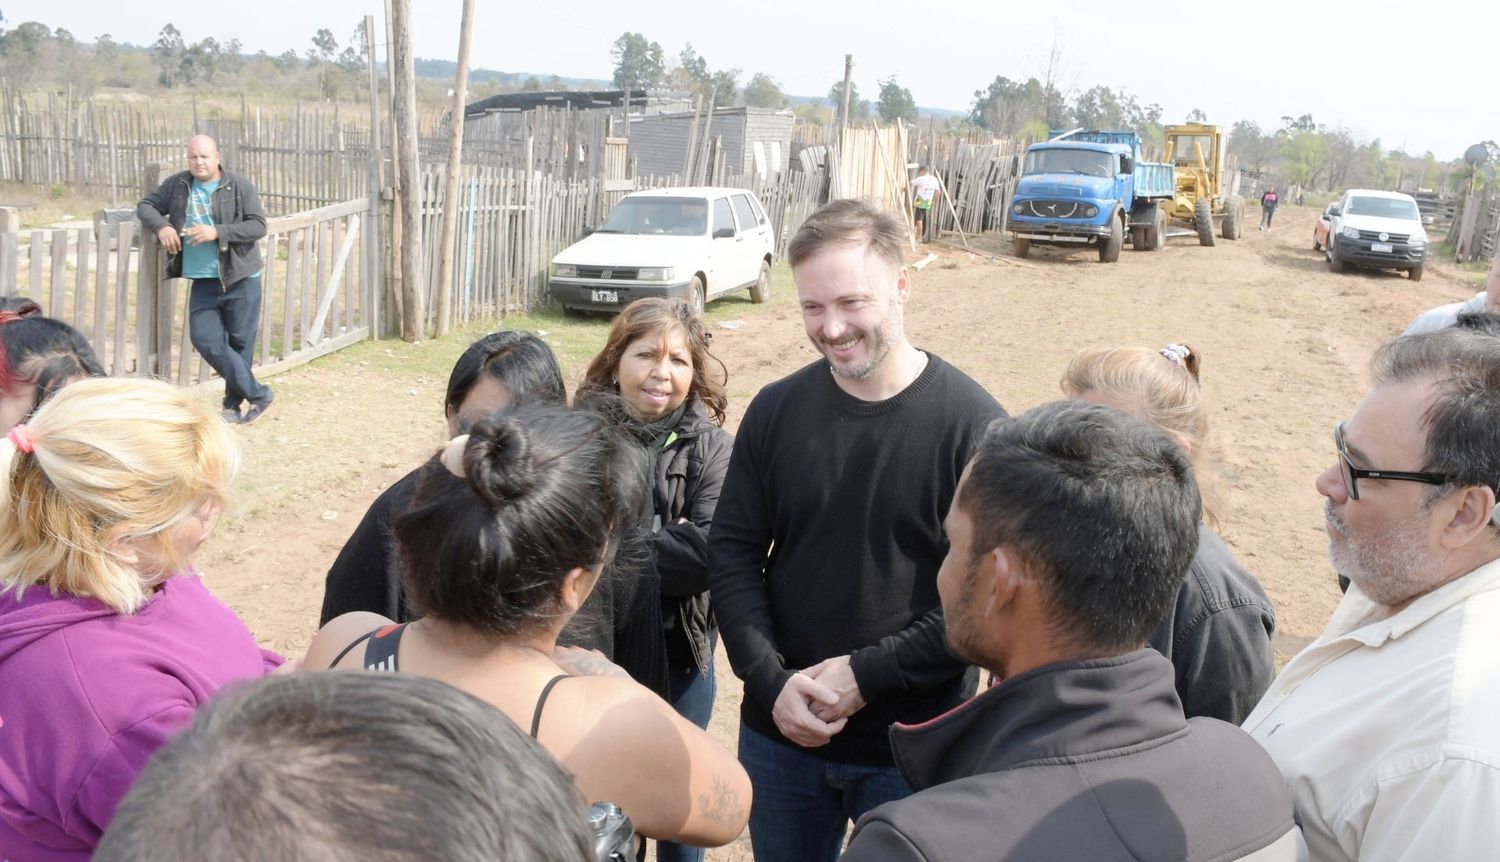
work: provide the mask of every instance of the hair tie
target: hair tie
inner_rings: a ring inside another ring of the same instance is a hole
[[[34,442],[28,427],[24,424],[18,424],[11,429],[7,437],[14,445],[18,451],[29,454],[34,453]]]
[[[0,326],[23,319],[21,315],[11,310],[0,311]]]
[[[455,477],[462,478],[466,477],[464,466],[464,455],[470,437],[467,433],[452,438],[446,446],[440,458],[441,462]]]
[[[1173,343],[1165,346],[1158,351],[1163,357],[1180,366],[1186,367],[1186,359],[1191,355],[1191,351],[1184,345]]]

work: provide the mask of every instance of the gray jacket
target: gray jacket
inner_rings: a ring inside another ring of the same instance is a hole
[[[926,724],[891,729],[894,757],[916,795],[878,807],[860,819],[843,862],[1027,860],[1188,860],[1294,860],[1300,847],[1291,798],[1276,765],[1250,735],[1215,719],[1185,719],[1174,689],[1172,665],[1155,650],[1143,649],[1113,658],[1052,664],[1013,677]]]
[[[221,169],[221,179],[212,201],[212,215],[218,238],[220,282],[227,289],[263,269],[258,243],[267,233],[266,217],[255,187],[240,175]],[[145,228],[154,234],[167,225],[180,232],[184,228],[192,180],[191,172],[183,171],[170,177],[137,205],[136,215]],[[182,270],[181,253],[167,256],[167,278],[180,278]]]

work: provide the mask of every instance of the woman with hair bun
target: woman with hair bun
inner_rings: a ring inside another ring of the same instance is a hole
[[[558,636],[619,552],[620,538],[635,521],[646,490],[646,455],[640,446],[599,412],[520,406],[476,423],[468,434],[456,437],[422,470],[412,507],[396,517],[394,529],[407,595],[420,619],[403,625],[370,613],[350,613],[333,620],[316,636],[306,658],[307,667],[337,667],[418,673],[448,682],[494,704],[556,756],[572,774],[585,802],[610,801],[620,805],[642,835],[711,847],[737,838],[748,819],[751,791],[747,775],[732,754],[617,667],[593,653],[557,648]]]
[[[170,735],[190,722],[193,711],[231,680],[261,676],[282,660],[262,650],[237,616],[207,592],[191,561],[222,510],[240,453],[230,431],[214,411],[165,382],[107,378],[73,382],[0,440],[0,728],[0,860],[87,860],[135,776]]]
[[[1200,527],[1200,544],[1174,605],[1150,639],[1150,645],[1170,659],[1176,668],[1176,687],[1186,715],[1212,717],[1239,725],[1258,701],[1276,674],[1271,640],[1276,620],[1271,602],[1257,579],[1239,564],[1214,530],[1220,524],[1209,493],[1205,493],[1204,510],[1208,523]],[[1201,354],[1189,344],[1170,344],[1158,350],[1145,347],[1088,348],[1073,355],[1060,383],[1066,396],[1119,409],[1151,423],[1175,437],[1189,453],[1201,488],[1207,485],[1205,465],[1209,430],[1207,409],[1199,381]]]
[[[75,329],[62,321],[43,316],[40,306],[30,299],[11,297],[0,301],[0,435],[8,433],[12,427],[26,420],[45,400],[67,384],[84,378],[104,376],[104,370],[87,340]]]

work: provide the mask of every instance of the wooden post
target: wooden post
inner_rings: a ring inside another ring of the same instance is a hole
[[[360,300],[363,305],[365,323],[369,326],[371,337],[377,339],[383,336],[380,313],[383,297],[383,281],[381,277],[381,254],[380,239],[385,232],[382,228],[385,222],[381,217],[382,153],[379,100],[376,73],[374,27],[373,16],[368,15],[363,19],[367,53],[368,92],[370,116],[370,159],[367,189],[370,204],[364,234],[367,249],[360,273],[363,289]]]
[[[435,335],[439,337],[446,335],[452,320],[453,264],[456,230],[462,209],[459,202],[469,57],[474,0],[463,0],[457,67],[450,119],[450,137],[440,243],[439,271],[435,288],[436,294]]]
[[[410,0],[391,0],[394,39],[392,55],[395,76],[393,125],[399,187],[397,192],[402,226],[402,252],[401,269],[403,302],[402,338],[411,343],[422,339],[423,308],[421,275],[421,253],[420,172]]]
[[[847,127],[851,100],[850,95],[853,63],[851,54],[846,54],[845,63],[845,71],[841,96],[841,104],[838,127],[840,143],[842,141],[843,133]]]

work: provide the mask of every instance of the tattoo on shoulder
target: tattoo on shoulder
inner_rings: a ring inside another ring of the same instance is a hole
[[[584,676],[610,677],[626,679],[630,679],[629,674],[620,667],[602,656],[591,654],[586,654],[569,659],[564,668],[575,675]]]
[[[707,792],[700,794],[699,799],[700,810],[705,818],[714,822],[729,824],[740,822],[744,816],[744,809],[739,792],[735,790],[720,775],[714,775],[712,788]]]

